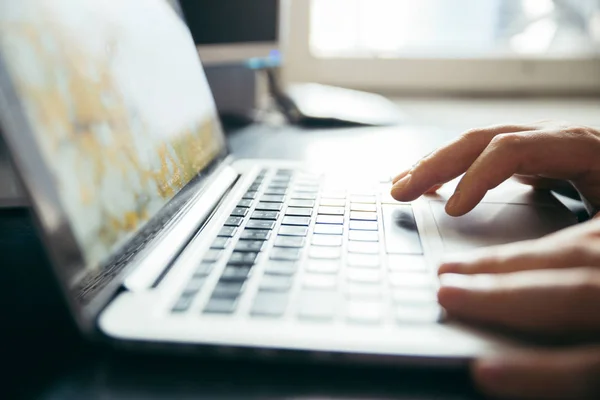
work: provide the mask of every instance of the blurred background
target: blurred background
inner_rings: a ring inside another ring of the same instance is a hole
[[[240,99],[222,99],[224,93],[246,96],[245,102],[254,102],[266,92],[289,95],[306,112],[306,103],[314,102],[315,93],[289,89],[293,83],[317,83],[384,94],[390,97],[423,96],[484,96],[490,98],[513,96],[573,96],[598,97],[600,93],[600,0],[252,0],[180,0],[180,9],[193,34],[218,103],[224,100],[223,109],[232,108],[234,114],[243,114],[244,105],[232,104]],[[261,87],[261,75],[242,77],[243,72],[232,73],[231,68],[252,59],[254,71],[276,66],[277,87]],[[324,113],[335,114],[336,109]]]
[[[352,125],[395,125],[439,131],[438,138],[452,137],[469,128],[507,122],[527,122],[546,119],[568,120],[579,124],[600,125],[600,0],[202,0],[180,0],[178,9],[190,28],[200,54],[220,112],[226,125],[262,123],[263,132],[248,140],[248,144],[261,140],[266,126],[298,125],[325,128]],[[279,157],[302,158],[316,164],[340,146],[340,139],[330,130],[317,141],[302,138],[310,144],[302,157],[293,152],[290,136],[280,142],[271,138]],[[383,149],[374,143],[371,152],[381,160],[413,159],[417,154],[399,154],[399,146]],[[348,152],[348,163],[363,148],[370,131],[365,129]],[[406,134],[400,140],[421,143],[419,134]],[[269,149],[259,154],[241,154],[245,156],[272,156]],[[386,141],[399,140],[391,130]]]

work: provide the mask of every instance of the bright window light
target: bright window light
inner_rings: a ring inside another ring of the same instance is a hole
[[[597,22],[600,11],[600,0],[334,0],[312,0],[310,47],[316,57],[325,58],[361,57],[366,58],[392,58],[415,57],[451,58],[492,57],[525,54],[538,56],[559,57],[600,55],[600,44],[597,37]]]

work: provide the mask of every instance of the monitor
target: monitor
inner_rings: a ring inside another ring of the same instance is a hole
[[[258,57],[267,57],[271,55],[278,49],[280,0],[215,0],[211,1],[187,0],[179,0],[180,6],[198,49],[202,60],[205,65],[210,64],[240,61]]]
[[[76,292],[80,302],[85,303],[118,273],[112,266],[119,255],[136,250],[129,246],[149,225],[148,235],[160,228],[170,213],[186,200],[191,183],[201,184],[213,166],[226,155],[226,147],[209,87],[188,29],[164,0],[105,1],[101,0],[21,0],[0,2],[0,123],[2,132],[28,190],[60,276],[69,292]]]

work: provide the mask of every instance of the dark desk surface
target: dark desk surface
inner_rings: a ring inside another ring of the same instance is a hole
[[[3,369],[1,392],[9,398],[24,397],[38,399],[200,399],[238,398],[364,398],[461,399],[476,398],[470,385],[466,371],[412,370],[389,367],[379,368],[362,366],[344,367],[331,365],[275,362],[268,363],[249,360],[189,357],[124,353],[85,341],[78,334],[65,309],[26,210],[0,211],[0,263],[4,273],[0,283],[0,297],[3,307],[1,349]],[[240,157],[289,158],[317,163],[328,155],[337,164],[350,160],[367,161],[382,145],[385,156],[394,159],[381,162],[380,167],[411,162],[401,157],[418,158],[446,136],[426,130],[395,128],[381,130],[365,129],[326,131],[304,131],[278,128],[252,127],[230,135],[232,151]]]

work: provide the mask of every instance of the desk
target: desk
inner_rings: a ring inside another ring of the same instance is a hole
[[[467,399],[476,398],[465,371],[406,370],[391,368],[344,367],[323,365],[254,363],[249,360],[226,360],[218,358],[191,358],[167,356],[127,354],[88,343],[80,338],[69,319],[45,261],[43,250],[24,210],[0,211],[0,263],[6,275],[0,280],[0,299],[4,308],[1,352],[8,374],[3,376],[1,389],[8,398],[20,395],[35,399],[139,399],[300,398],[354,398]],[[519,120],[538,119],[548,104],[539,106],[529,119],[515,102],[490,104],[484,116],[484,106],[477,101],[466,104],[462,108],[447,100],[403,100],[412,123],[422,128],[355,129],[327,131],[290,129],[278,127],[250,127],[231,134],[231,149],[240,157],[292,158],[315,164],[342,166],[349,161],[363,161],[378,172],[391,172],[412,161],[469,126],[500,122],[507,118],[505,107],[521,111]],[[580,106],[589,111],[579,122],[600,125],[600,101],[583,99]],[[552,118],[565,118],[574,104],[566,100],[562,107],[554,106]],[[441,129],[431,127],[434,121],[428,117],[428,106],[442,116]],[[370,165],[367,160],[378,154],[380,162]],[[469,115],[478,121],[468,121]]]

